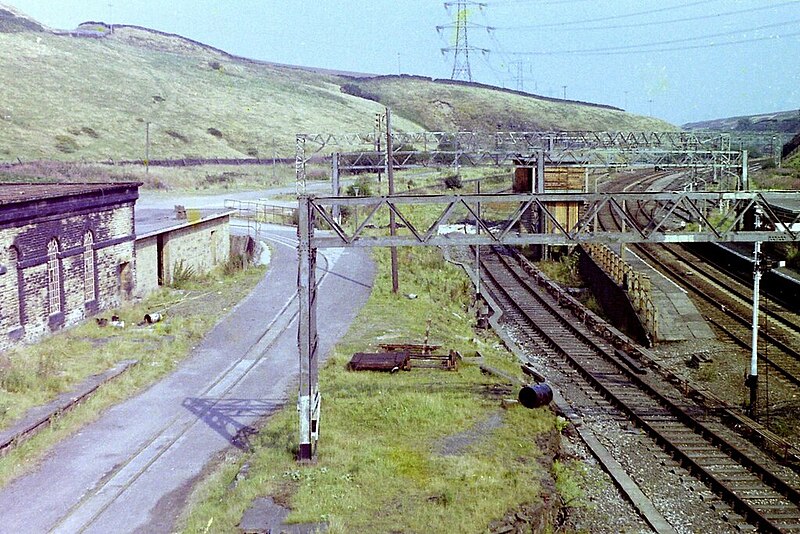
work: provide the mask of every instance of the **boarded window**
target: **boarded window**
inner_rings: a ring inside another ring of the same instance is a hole
[[[93,236],[91,232],[87,232],[84,236],[84,251],[83,255],[84,271],[84,298],[85,302],[90,302],[96,299],[95,272],[95,255],[93,247],[94,241]]]
[[[48,260],[47,264],[48,272],[48,302],[49,306],[48,310],[50,315],[56,314],[61,312],[61,284],[60,261],[58,257],[59,250],[59,246],[57,241],[53,238],[48,245]]]

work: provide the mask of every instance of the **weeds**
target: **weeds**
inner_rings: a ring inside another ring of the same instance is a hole
[[[563,508],[575,508],[583,505],[583,499],[585,495],[585,489],[587,482],[587,474],[586,467],[578,461],[571,461],[567,462],[556,460],[553,465],[553,475],[555,479],[556,487]]]
[[[185,287],[192,282],[196,281],[197,277],[196,270],[191,266],[187,264],[181,259],[174,264],[172,275],[172,280],[170,286],[177,289],[180,289]]]

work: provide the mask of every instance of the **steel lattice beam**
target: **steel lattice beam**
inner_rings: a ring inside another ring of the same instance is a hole
[[[597,132],[591,131],[535,132],[392,132],[393,145],[399,147],[392,160],[395,168],[466,166],[511,166],[522,160],[534,158],[539,153],[548,165],[600,168],[638,167],[738,169],[742,167],[742,151],[731,150],[731,138],[730,134],[682,132]],[[373,132],[365,134],[298,134],[297,139],[297,193],[305,192],[305,165],[324,152],[341,152],[339,171],[376,171],[386,166],[385,153],[374,151],[378,133]]]
[[[800,235],[795,226],[800,220],[784,222],[773,211],[772,203],[800,202],[800,192],[734,192],[682,192],[590,194],[570,193],[407,196],[379,197],[300,197],[301,211],[306,209],[331,232],[315,237],[314,242],[317,247],[428,246],[457,245],[515,245],[534,244],[567,245],[581,243],[649,243],[799,241]],[[518,224],[522,214],[533,208],[554,226],[551,233],[528,233]],[[626,221],[627,231],[607,231],[593,226],[596,214],[610,211]],[[333,206],[359,208],[364,217],[356,227],[347,228],[333,216]],[[566,205],[581,207],[583,214],[572,227],[562,227],[555,210]],[[479,233],[456,233],[442,234],[439,230],[447,225],[478,219]],[[380,229],[383,216],[392,213],[402,222],[405,228],[394,237]],[[763,228],[747,230],[741,228],[745,214],[754,210],[760,212]],[[478,204],[484,213],[498,213],[497,207],[505,209],[505,218],[491,221],[477,217]],[[427,208],[427,219],[421,222],[414,208]]]

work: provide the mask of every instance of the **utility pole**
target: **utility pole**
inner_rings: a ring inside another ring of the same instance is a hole
[[[649,106],[649,116],[652,117],[653,115],[653,100],[652,98],[648,100]]]
[[[375,149],[377,153],[381,153],[381,137],[383,129],[383,121],[384,115],[380,113],[376,113],[375,122],[376,133],[375,138]],[[379,184],[382,180],[381,172],[379,170],[376,176]]]
[[[566,100],[566,90],[567,86],[566,85],[562,85],[563,93],[563,99]]]
[[[451,80],[458,80],[473,81],[472,76],[469,56],[471,52],[480,52],[486,54],[490,50],[469,46],[468,33],[469,27],[486,29],[488,27],[468,22],[469,12],[468,8],[473,6],[483,9],[488,4],[469,0],[457,0],[443,3],[446,9],[456,5],[455,21],[450,24],[435,27],[439,33],[444,28],[453,28],[455,33],[453,46],[442,48],[442,53],[454,52],[454,60]]]
[[[751,416],[755,415],[756,411],[758,391],[758,338],[759,316],[759,301],[760,281],[762,274],[761,264],[762,260],[761,255],[761,241],[756,241],[754,247],[754,261],[752,319],[751,354],[750,371],[744,384],[749,388],[750,396],[748,410]],[[756,209],[755,218],[755,229],[761,228],[760,213]]]
[[[524,91],[524,76],[523,72],[524,62],[522,61],[516,61],[512,63],[512,66],[516,67],[515,88],[519,91]]]
[[[150,147],[150,121],[146,121],[146,137],[145,156],[145,160],[146,174],[149,174]]]
[[[388,187],[388,195],[392,197],[395,193],[394,184],[393,151],[393,143],[391,131],[391,111],[388,107],[385,109],[386,119],[386,160]],[[392,292],[396,294],[399,289],[397,247],[391,247],[391,260]],[[390,236],[396,236],[396,224],[394,211],[390,210],[389,214],[390,228]]]
[[[624,105],[623,109],[626,110],[627,110],[628,106],[628,95],[629,91],[625,90],[627,91],[624,91]]]

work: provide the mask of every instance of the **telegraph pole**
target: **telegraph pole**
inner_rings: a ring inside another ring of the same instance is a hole
[[[375,140],[375,148],[376,152],[381,153],[381,138],[383,127],[383,121],[384,115],[380,113],[376,113],[375,124],[376,131]],[[381,173],[379,170],[377,174],[378,183],[382,182],[381,177]]]
[[[388,107],[385,109],[386,119],[386,160],[388,187],[388,192],[389,196],[395,195],[394,182],[393,153],[393,143],[391,131],[391,111]],[[391,260],[392,292],[396,294],[399,290],[397,247],[391,247]],[[396,236],[396,228],[395,213],[390,209],[389,215],[390,227],[390,236]]]
[[[145,160],[146,174],[149,174],[150,147],[150,121],[146,121],[146,137],[145,156]]]

